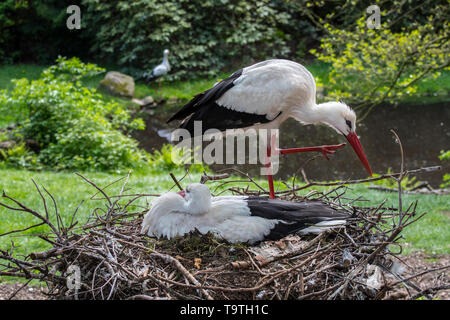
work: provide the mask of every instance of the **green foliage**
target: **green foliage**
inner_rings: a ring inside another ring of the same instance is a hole
[[[28,150],[27,149],[24,142],[21,142],[10,149],[4,150],[0,149],[0,168],[11,167],[19,167],[23,168],[32,169],[40,168],[39,163],[37,156]]]
[[[124,168],[141,166],[144,162],[146,156],[138,150],[136,141],[123,133],[129,130],[142,129],[144,125],[141,119],[132,119],[128,111],[116,102],[104,100],[102,96],[93,89],[85,88],[77,79],[83,76],[98,72],[99,68],[93,65],[83,63],[75,58],[68,60],[64,58],[58,58],[58,64],[45,70],[39,79],[31,81],[25,79],[13,80],[16,86],[11,90],[2,90],[0,94],[0,111],[16,114],[20,126],[15,131],[15,135],[27,139],[31,139],[39,143],[41,150],[36,159],[41,165],[55,169],[70,169],[117,170]]]
[[[441,152],[439,156],[439,159],[443,161],[445,160],[446,161],[450,160],[450,150],[445,150],[447,151],[441,150]]]
[[[450,150],[445,150],[447,151],[441,150],[441,154],[439,155],[439,159],[442,161],[450,161]],[[441,188],[445,188],[449,186],[450,186],[450,175],[449,173],[445,173],[443,178],[443,182],[440,186]]]
[[[107,69],[99,67],[97,65],[89,63],[83,63],[79,58],[75,57],[68,59],[65,57],[58,56],[56,60],[57,65],[52,65],[47,69],[43,71],[43,78],[57,78],[61,80],[72,81],[79,80],[83,78],[95,76],[96,75],[105,72]]]
[[[192,78],[192,75],[210,77],[231,64],[259,60],[268,57],[285,56],[291,51],[287,43],[292,37],[283,31],[283,27],[287,28],[290,22],[290,15],[286,10],[278,9],[277,1],[263,0],[239,1],[189,0],[173,0],[169,1],[153,0],[140,0],[131,2],[124,0],[103,1],[91,0],[83,0],[83,5],[88,9],[84,17],[86,24],[98,26],[95,43],[92,49],[103,57],[110,58],[122,65],[148,71],[161,62],[163,49],[168,48],[172,52],[169,58],[172,69],[169,79]],[[128,71],[133,73],[134,68]]]
[[[329,34],[321,40],[321,51],[311,50],[320,60],[331,64],[331,71],[329,75],[329,83],[327,95],[330,99],[342,99],[356,107],[355,110],[363,110],[365,115],[382,102],[396,103],[405,96],[414,96],[417,92],[417,83],[423,79],[439,77],[439,71],[448,67],[450,50],[448,38],[450,24],[446,22],[442,25],[434,26],[433,19],[431,15],[426,22],[420,25],[414,24],[411,28],[396,32],[391,31],[387,22],[383,23],[380,29],[369,29],[366,24],[366,17],[361,17],[351,30],[339,29],[327,24],[325,26]]]
[[[159,150],[154,151],[154,153],[149,155],[149,164],[152,170],[158,172],[169,172],[179,170],[181,166],[174,162],[174,145],[168,144],[164,144],[159,152]],[[205,171],[209,171],[209,169],[206,165],[202,164],[194,164],[194,163],[188,166],[189,172],[196,173],[202,173]],[[190,159],[193,160],[193,155],[191,154],[188,155],[184,153],[182,149],[176,149],[177,152],[176,157],[179,159],[184,159],[190,156]]]
[[[403,190],[413,189],[421,184],[421,181],[417,181],[415,176],[406,176],[402,179],[401,184]],[[392,189],[397,189],[398,187],[398,182],[393,179],[385,179],[381,180],[375,181],[368,183],[365,184],[368,185],[376,185],[381,186]],[[386,174],[393,174],[393,173],[390,167]],[[382,175],[374,173],[373,178],[379,177]]]

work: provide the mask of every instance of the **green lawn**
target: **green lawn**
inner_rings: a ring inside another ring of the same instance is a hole
[[[39,186],[44,186],[55,198],[58,204],[58,209],[66,222],[70,221],[73,213],[81,201],[85,199],[76,216],[81,223],[85,222],[94,209],[98,207],[105,208],[102,200],[89,200],[96,190],[73,173],[61,172],[40,172],[12,169],[2,169],[0,173],[0,190],[4,190],[8,195],[22,202],[30,208],[43,212],[42,201],[31,180],[33,178]],[[419,200],[418,212],[429,212],[423,219],[407,228],[404,233],[405,253],[415,250],[423,250],[431,254],[450,253],[450,219],[448,215],[448,204],[450,200],[450,196],[424,195],[404,195],[404,207],[408,206],[412,201]],[[165,192],[174,184],[168,173],[140,173],[131,175],[126,194],[141,193],[151,194]],[[387,205],[397,206],[397,195],[393,194],[370,190],[361,185],[353,187],[345,194],[349,198],[362,197],[370,202],[360,202],[359,205],[376,205],[387,198]],[[28,231],[23,234],[0,238],[0,248],[4,249],[9,247],[12,239],[18,247],[17,252],[23,253],[48,248],[47,244],[35,237],[30,237],[30,234],[35,231]],[[24,228],[39,220],[27,214],[18,212],[11,212],[0,206],[0,234],[18,228]],[[84,175],[103,188],[124,175],[101,173],[84,173]],[[123,181],[113,185],[107,189],[112,194],[118,194]],[[146,197],[137,202],[137,206],[147,207],[153,197]],[[55,217],[50,198],[47,198],[51,216]],[[266,180],[262,179],[258,182],[267,189]],[[199,181],[199,175],[195,173],[192,177],[193,181]],[[12,204],[6,199],[0,198],[5,204]],[[180,170],[176,175],[180,178],[184,174]],[[139,207],[133,207],[129,210],[137,211]],[[312,190],[309,189],[302,192],[306,193]],[[39,232],[45,229],[40,227]],[[323,190],[327,188],[316,188]]]
[[[11,81],[11,79],[18,79],[22,78],[35,79],[39,78],[41,73],[47,66],[36,65],[30,64],[17,64],[13,65],[4,65],[0,66],[0,89],[11,89],[15,86]]]
[[[72,215],[82,200],[86,200],[78,210],[77,217],[81,224],[85,221],[96,207],[104,208],[104,202],[100,200],[89,200],[98,191],[74,173],[62,172],[39,172],[15,169],[1,169],[0,174],[0,190],[5,191],[7,195],[20,201],[29,208],[35,209],[39,212],[45,212],[41,198],[31,179],[33,178],[40,187],[45,195],[42,185],[55,197],[59,211],[68,224],[71,219]],[[145,174],[131,175],[126,193],[142,193],[151,194],[166,191],[173,185],[173,181],[168,174]],[[35,223],[39,220],[25,213],[12,212],[0,206],[0,234],[13,229],[28,227],[31,223]],[[42,250],[46,244],[37,238],[19,235],[6,238],[0,238],[0,248],[8,247],[11,240],[23,247],[23,252],[31,250]],[[82,174],[102,188],[125,175],[91,172]],[[106,189],[111,195],[119,193],[124,180],[123,180]],[[137,200],[136,205],[147,207],[146,201],[151,201],[152,197]],[[47,198],[50,214],[54,219],[54,211],[51,200],[48,196]],[[4,198],[0,198],[3,203],[10,205],[12,202]],[[130,207],[130,210],[137,210],[137,207]],[[35,230],[41,231],[46,228],[40,228]],[[34,231],[26,232],[28,235]]]

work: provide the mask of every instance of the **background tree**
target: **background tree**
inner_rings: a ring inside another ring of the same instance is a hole
[[[449,34],[449,23],[443,18],[446,13],[447,6],[437,4],[429,9],[427,19],[420,15],[416,21],[410,20],[410,16],[405,14],[389,16],[387,11],[382,12],[383,23],[379,29],[371,29],[366,26],[367,15],[360,17],[355,24],[340,28],[327,23],[323,24],[327,34],[322,38],[320,48],[310,50],[319,60],[329,63],[331,67],[326,95],[331,99],[342,99],[351,104],[361,113],[360,120],[364,119],[374,107],[384,102],[396,103],[406,95],[414,95],[417,91],[417,82],[439,76],[439,71],[448,68],[450,59]],[[391,8],[391,12],[397,12],[405,1],[394,1],[395,10]]]

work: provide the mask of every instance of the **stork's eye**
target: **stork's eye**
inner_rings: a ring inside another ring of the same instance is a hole
[[[346,123],[351,130],[352,128],[352,124],[350,120],[346,120]]]

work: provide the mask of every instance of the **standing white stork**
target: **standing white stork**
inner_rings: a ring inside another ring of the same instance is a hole
[[[171,69],[168,59],[170,52],[168,49],[165,49],[163,53],[163,59],[162,63],[156,66],[148,77],[146,77],[146,81],[147,83],[151,81],[155,80],[163,76],[168,73]]]
[[[151,236],[172,238],[176,236],[182,236],[192,231],[198,230],[202,234],[210,233],[219,238],[232,242],[247,242],[251,244],[265,240],[277,240],[287,235],[296,233],[301,234],[315,234],[332,227],[343,225],[350,216],[345,212],[333,209],[320,201],[294,202],[261,197],[229,196],[212,197],[209,188],[203,184],[195,183],[187,186],[185,190],[176,193],[172,192],[165,193],[152,202],[152,207],[145,216],[142,224],[141,233]]]
[[[282,122],[291,117],[304,124],[313,124],[321,122],[327,124],[346,137],[369,174],[373,175],[370,166],[355,131],[356,127],[356,116],[353,110],[344,103],[336,102],[316,103],[316,87],[314,77],[305,67],[298,63],[292,61],[280,59],[274,59],[261,62],[236,71],[229,77],[216,84],[210,89],[197,95],[167,121],[184,120],[179,127],[186,129],[193,135],[194,131],[194,121],[202,121],[202,133],[211,128],[215,128],[224,131],[228,129],[240,128],[244,129],[253,128],[278,129]],[[328,159],[327,154],[335,153],[335,149],[342,148],[345,144],[302,148],[280,149],[274,151],[284,154],[303,152],[320,152]],[[273,177],[270,173],[268,177],[270,193],[270,197],[274,199]],[[270,160],[272,150],[269,143],[267,149],[267,155]],[[270,161],[267,166],[271,167]]]

